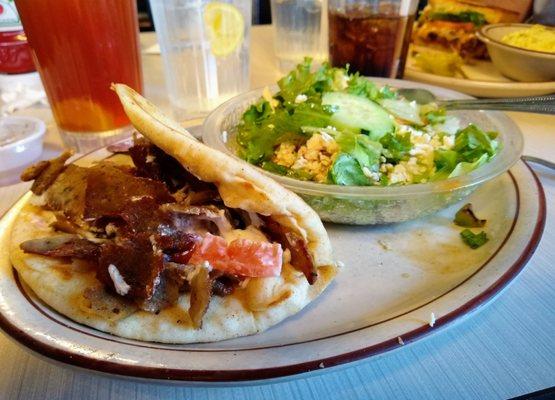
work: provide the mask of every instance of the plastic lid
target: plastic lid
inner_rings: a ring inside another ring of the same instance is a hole
[[[42,145],[43,139],[46,129],[45,123],[37,118],[29,117],[9,116],[0,119],[0,171],[6,171],[18,168],[30,163],[39,158],[42,152]]]

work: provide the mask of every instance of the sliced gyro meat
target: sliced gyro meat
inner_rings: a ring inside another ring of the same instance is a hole
[[[132,239],[125,238],[116,243],[112,241],[103,244],[101,248],[97,272],[98,279],[114,291],[118,292],[113,278],[117,273],[108,271],[112,264],[112,271],[116,270],[122,281],[129,286],[129,290],[125,291],[124,296],[134,300],[140,308],[146,311],[155,312],[159,310],[149,302],[153,297],[162,272],[164,268],[162,252],[154,252],[148,234],[135,235]]]
[[[220,234],[223,235],[233,230],[233,226],[228,219],[224,211],[212,205],[204,206],[192,206],[175,203],[161,205],[160,209],[163,211],[175,214],[186,215],[195,219],[213,222],[216,226]]]
[[[268,234],[271,239],[276,241],[281,244],[284,248],[289,250],[291,254],[291,265],[296,269],[303,272],[309,284],[314,284],[318,276],[317,269],[313,259],[308,249],[308,246],[306,242],[301,236],[285,227],[269,217],[263,217],[264,223],[263,230]]]
[[[221,271],[215,269],[210,272],[210,277],[213,282],[212,290],[212,294],[221,297],[226,296],[232,294],[239,285],[241,283],[241,279],[235,275],[227,274]]]
[[[128,202],[138,201],[145,197],[149,197],[155,199],[158,204],[175,201],[163,183],[152,179],[137,177],[121,168],[105,163],[103,163],[89,169],[85,202],[85,207],[84,216],[88,219],[95,219],[108,216],[115,216],[120,215],[125,208]]]
[[[194,268],[193,266],[189,265],[169,262],[165,262],[163,271],[160,275],[160,278],[155,287],[153,295],[143,304],[143,308],[152,312],[156,312],[171,305],[175,304],[178,300],[180,294],[189,288],[188,276]]]
[[[72,234],[77,234],[82,230],[77,224],[73,222],[62,213],[54,213],[56,220],[49,225],[57,231]]]
[[[81,259],[95,260],[99,255],[100,246],[98,244],[82,238],[76,235],[63,234],[65,235],[60,235],[28,240],[20,244],[20,248],[27,253],[31,253],[54,257],[69,257]]]
[[[34,180],[30,190],[36,195],[40,195],[45,192],[56,179],[65,169],[65,162],[73,155],[73,151],[66,151],[60,155],[60,156],[45,163],[41,162],[26,169],[21,176],[22,180],[27,181]]]
[[[26,182],[27,181],[31,181],[37,179],[41,174],[51,163],[49,160],[42,160],[37,163],[30,166],[25,169],[22,173],[20,177],[22,181]]]
[[[145,138],[137,138],[135,142],[134,146],[129,149],[129,153],[136,167],[139,176],[150,178],[164,182],[172,193],[185,187],[198,191],[215,190],[215,185],[201,181],[185,169],[178,161],[155,146]]]
[[[190,282],[191,289],[190,294],[190,300],[189,315],[194,326],[197,330],[202,327],[202,319],[208,309],[212,293],[212,287],[213,283],[211,278],[210,278],[208,269],[203,266],[199,266],[198,270]]]
[[[45,193],[46,207],[54,211],[60,211],[71,221],[82,226],[84,225],[83,216],[85,205],[85,198],[87,187],[87,178],[89,169],[70,164],[66,168],[57,178]]]

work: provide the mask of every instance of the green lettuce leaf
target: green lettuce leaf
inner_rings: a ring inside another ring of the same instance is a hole
[[[383,147],[382,153],[385,158],[390,162],[397,163],[402,160],[407,160],[409,157],[409,153],[412,147],[410,136],[411,136],[409,131],[404,134],[387,134],[383,136],[380,140],[380,142]]]
[[[298,95],[302,94],[308,97],[307,101],[319,103],[321,100],[321,94],[326,91],[333,91],[337,84],[337,74],[344,74],[342,69],[332,67],[326,62],[321,65],[312,73],[312,59],[306,56],[304,61],[296,66],[297,67],[277,82],[280,90],[274,97],[283,100],[284,106],[288,108],[296,106],[295,100]]]
[[[484,153],[480,158],[473,162],[459,162],[453,170],[447,177],[450,178],[460,176],[467,174],[484,164],[488,161],[488,155]]]
[[[382,147],[380,143],[373,141],[368,137],[362,134],[342,133],[336,136],[336,141],[340,147],[341,151],[350,155],[357,160],[361,168],[365,167],[374,172],[379,171],[379,160],[381,155]]]
[[[273,112],[268,112],[269,102],[263,101],[262,103],[251,106],[244,114],[238,126],[237,142],[239,146],[239,156],[249,162],[257,164],[265,160],[269,161],[273,154],[275,147],[284,142],[289,141],[299,144],[304,143],[311,135],[303,132],[303,126],[322,127],[329,126],[331,114],[326,107],[318,104],[305,102],[300,104],[291,111],[279,107]]]
[[[484,15],[481,13],[473,11],[464,11],[459,13],[437,12],[431,13],[427,16],[431,20],[439,20],[457,22],[470,22],[479,27],[488,23]]]
[[[488,156],[494,156],[497,148],[497,142],[491,139],[489,135],[475,125],[471,124],[461,130],[456,134],[455,145],[453,150],[457,151],[462,158],[463,161],[469,162],[473,162],[482,157],[483,154],[488,154]]]
[[[445,109],[441,108],[437,109],[435,109],[426,113],[425,112],[425,117],[428,123],[432,124],[436,124],[444,122],[446,118],[446,113]]]
[[[362,97],[366,97],[371,100],[377,100],[379,94],[379,90],[375,84],[369,80],[363,77],[361,77],[359,73],[354,73],[356,74],[351,75],[348,82],[348,86],[346,90],[348,93],[356,95]]]
[[[445,150],[439,149],[434,151],[434,161],[436,168],[436,172],[431,176],[430,180],[433,181],[447,179],[458,163],[458,153],[452,150]]]
[[[488,222],[484,219],[479,219],[474,213],[471,203],[466,203],[462,208],[458,210],[453,221],[457,225],[463,227],[482,227]]]
[[[473,249],[477,249],[483,245],[489,240],[485,232],[483,231],[475,235],[470,229],[466,229],[459,233],[463,241],[463,242]]]
[[[359,163],[351,154],[341,153],[338,156],[329,172],[329,179],[332,183],[340,185],[348,185],[361,186],[368,185],[372,182],[365,176]]]
[[[469,173],[489,161],[497,152],[498,146],[494,133],[487,133],[474,125],[470,124],[465,128],[458,131],[455,136],[455,146],[450,150],[443,150],[439,149],[434,152],[434,160],[436,168],[436,172],[430,179],[434,181],[460,176]]]
[[[379,91],[378,95],[378,99],[396,99],[398,96],[397,92],[393,90],[388,85],[384,85]]]

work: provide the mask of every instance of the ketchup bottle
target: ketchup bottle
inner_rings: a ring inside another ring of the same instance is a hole
[[[0,73],[9,74],[14,74],[25,73],[35,71],[35,67],[25,33],[24,33],[18,13],[13,0],[0,0]]]

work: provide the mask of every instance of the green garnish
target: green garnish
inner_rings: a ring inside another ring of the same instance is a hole
[[[440,20],[456,22],[470,22],[479,27],[488,23],[484,15],[481,13],[473,11],[463,11],[465,12],[456,13],[436,12],[428,14],[427,18],[431,20]]]
[[[483,227],[487,221],[484,219],[478,219],[474,213],[472,209],[471,202],[463,206],[456,214],[454,219],[454,223],[459,226],[464,227]]]
[[[330,180],[334,183],[340,185],[351,185],[362,186],[371,184],[369,178],[365,176],[360,165],[354,157],[346,153],[342,153],[337,158],[329,172]]]
[[[434,151],[434,161],[436,165],[436,172],[431,179],[435,181],[448,178],[464,175],[474,170],[487,162],[497,153],[498,147],[498,143],[487,133],[483,131],[475,125],[471,124],[467,127],[458,131],[455,136],[455,146],[450,150],[443,150],[439,149]]]
[[[390,162],[398,162],[402,160],[407,160],[409,157],[409,153],[412,147],[410,137],[410,133],[408,132],[404,134],[387,134],[379,140],[383,147],[382,155]]]
[[[463,241],[463,242],[473,249],[477,249],[483,245],[489,240],[486,235],[485,231],[475,234],[471,231],[468,228],[459,233]]]

